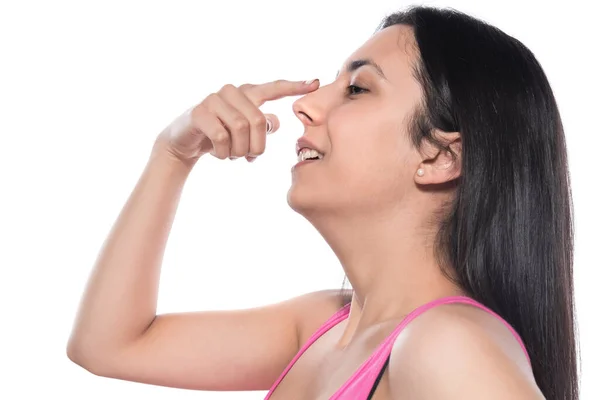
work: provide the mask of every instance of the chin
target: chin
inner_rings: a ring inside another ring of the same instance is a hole
[[[297,183],[293,183],[287,193],[287,203],[293,210],[303,215],[325,208],[323,194],[302,185],[298,185]]]
[[[287,193],[287,202],[290,207],[295,211],[301,214],[309,210],[314,207],[316,200],[316,195],[308,190],[303,190],[293,183]]]
[[[325,193],[322,191],[315,190],[305,186],[293,183],[287,193],[287,203],[296,212],[306,217],[313,216],[317,214],[330,213],[341,210],[340,209],[344,204],[337,195],[331,196],[330,193]]]

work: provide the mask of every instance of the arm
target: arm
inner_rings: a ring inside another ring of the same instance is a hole
[[[152,384],[202,390],[240,390],[267,389],[298,350],[303,338],[302,333],[321,322],[338,308],[339,298],[331,291],[316,292],[268,306],[236,311],[181,313],[156,316],[157,298],[161,264],[166,244],[185,181],[197,160],[209,152],[219,159],[245,155],[254,157],[264,152],[267,133],[276,131],[279,125],[277,117],[271,114],[268,118],[257,108],[265,102],[293,95],[305,94],[316,89],[318,85],[281,80],[258,85],[245,84],[238,87],[228,84],[179,116],[159,134],[145,169],[106,240],[89,279],[67,347],[67,354],[71,360],[98,375]]]
[[[77,362],[91,363],[96,367],[98,354],[111,354],[131,343],[147,330],[155,318],[160,270],[166,244],[184,184],[191,168],[160,152],[153,152],[138,182],[122,210],[105,241],[91,273],[68,344],[67,351],[69,358]]]
[[[267,390],[311,333],[341,306],[336,290],[314,292],[271,305],[244,310],[220,311],[205,311],[156,315],[158,286],[162,258],[181,192],[191,167],[182,164],[161,153],[154,153],[107,238],[89,279],[67,347],[68,358],[96,375],[164,386],[203,390]]]

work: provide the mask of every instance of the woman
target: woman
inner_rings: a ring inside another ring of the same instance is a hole
[[[268,399],[578,399],[578,391],[572,271],[572,211],[564,133],[553,94],[541,67],[527,47],[495,28],[456,11],[417,7],[385,17],[374,35],[347,59],[334,83],[276,81],[261,85],[225,86],[179,117],[159,135],[146,168],[102,250],[83,299],[67,350],[72,360],[97,375],[161,385],[202,390],[269,390]],[[183,185],[198,159],[208,153],[220,159],[244,157],[250,162],[265,151],[265,135],[279,129],[278,117],[258,111],[263,102],[291,95],[305,95],[293,104],[293,111],[305,126],[305,134],[298,142],[299,163],[292,170],[293,180],[287,203],[314,225],[337,255],[354,290],[349,293],[332,290],[310,293],[281,303],[246,310],[155,315],[161,259]]]

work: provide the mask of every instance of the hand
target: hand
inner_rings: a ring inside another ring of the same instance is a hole
[[[319,81],[315,80],[309,84],[284,80],[278,80],[258,85],[246,84],[236,87],[230,84],[225,85],[216,93],[212,93],[197,105],[189,109],[176,119],[158,135],[153,150],[166,151],[186,163],[195,162],[200,156],[209,153],[220,159],[246,157],[247,161],[252,161],[264,152],[267,134],[276,132],[280,125],[277,117],[272,114],[263,114],[258,107],[267,102],[285,97],[306,94],[319,88]]]

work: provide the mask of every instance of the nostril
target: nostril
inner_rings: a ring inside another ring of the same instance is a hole
[[[309,120],[307,121],[313,122],[313,120],[304,112],[303,111],[299,111],[298,114],[303,116],[307,119]]]
[[[306,97],[301,98],[295,101],[292,107],[294,113],[296,117],[306,125],[313,125],[314,121],[309,114],[310,109],[309,105],[306,101]]]

